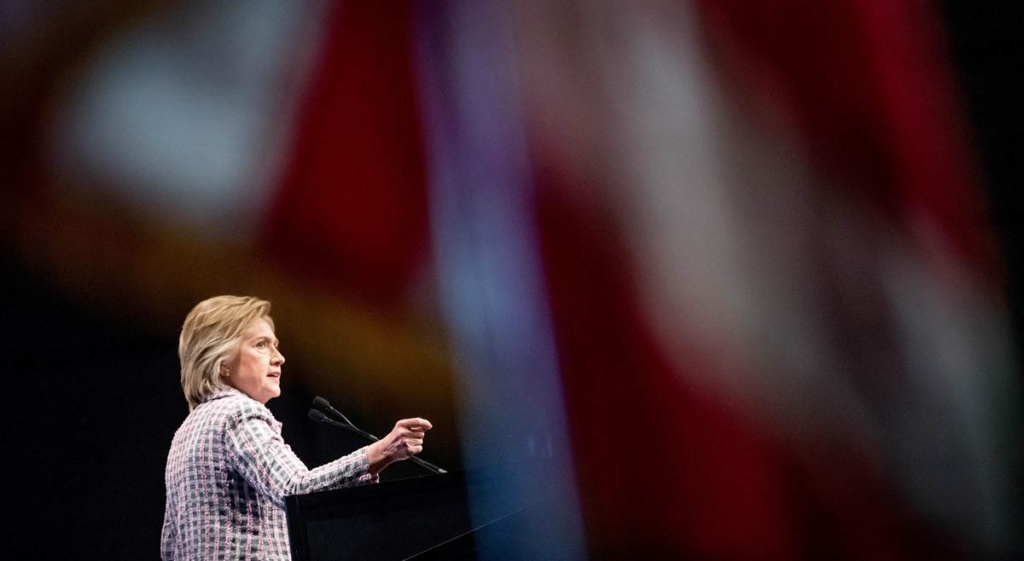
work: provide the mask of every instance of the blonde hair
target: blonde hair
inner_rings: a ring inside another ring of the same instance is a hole
[[[181,365],[181,383],[190,411],[199,405],[206,397],[226,387],[220,376],[222,365],[231,359],[237,350],[243,332],[254,320],[263,319],[274,329],[273,322],[269,315],[271,303],[254,297],[222,295],[210,298],[197,304],[185,319],[179,340],[179,357]]]

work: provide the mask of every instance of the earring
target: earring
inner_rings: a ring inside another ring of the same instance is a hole
[[[229,377],[230,375],[230,371],[226,368],[222,370],[221,375],[223,377]]]

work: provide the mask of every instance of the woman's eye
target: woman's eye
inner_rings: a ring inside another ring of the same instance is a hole
[[[257,348],[266,348],[267,344],[265,341],[261,341],[256,344]]]

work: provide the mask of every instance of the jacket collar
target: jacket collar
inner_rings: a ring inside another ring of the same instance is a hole
[[[212,401],[229,397],[239,396],[243,396],[249,399],[251,399],[247,394],[231,386],[226,386],[217,390],[216,390],[211,394],[204,397],[200,403],[206,403]]]

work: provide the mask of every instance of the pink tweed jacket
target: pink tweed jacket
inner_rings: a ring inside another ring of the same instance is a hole
[[[161,542],[161,556],[164,561],[237,560],[277,561],[290,559],[284,504],[285,496],[372,482],[377,480],[369,474],[365,448],[312,470],[308,469],[281,438],[281,425],[266,407],[238,390],[226,389],[209,397],[191,412],[173,438],[165,470],[166,503]]]

